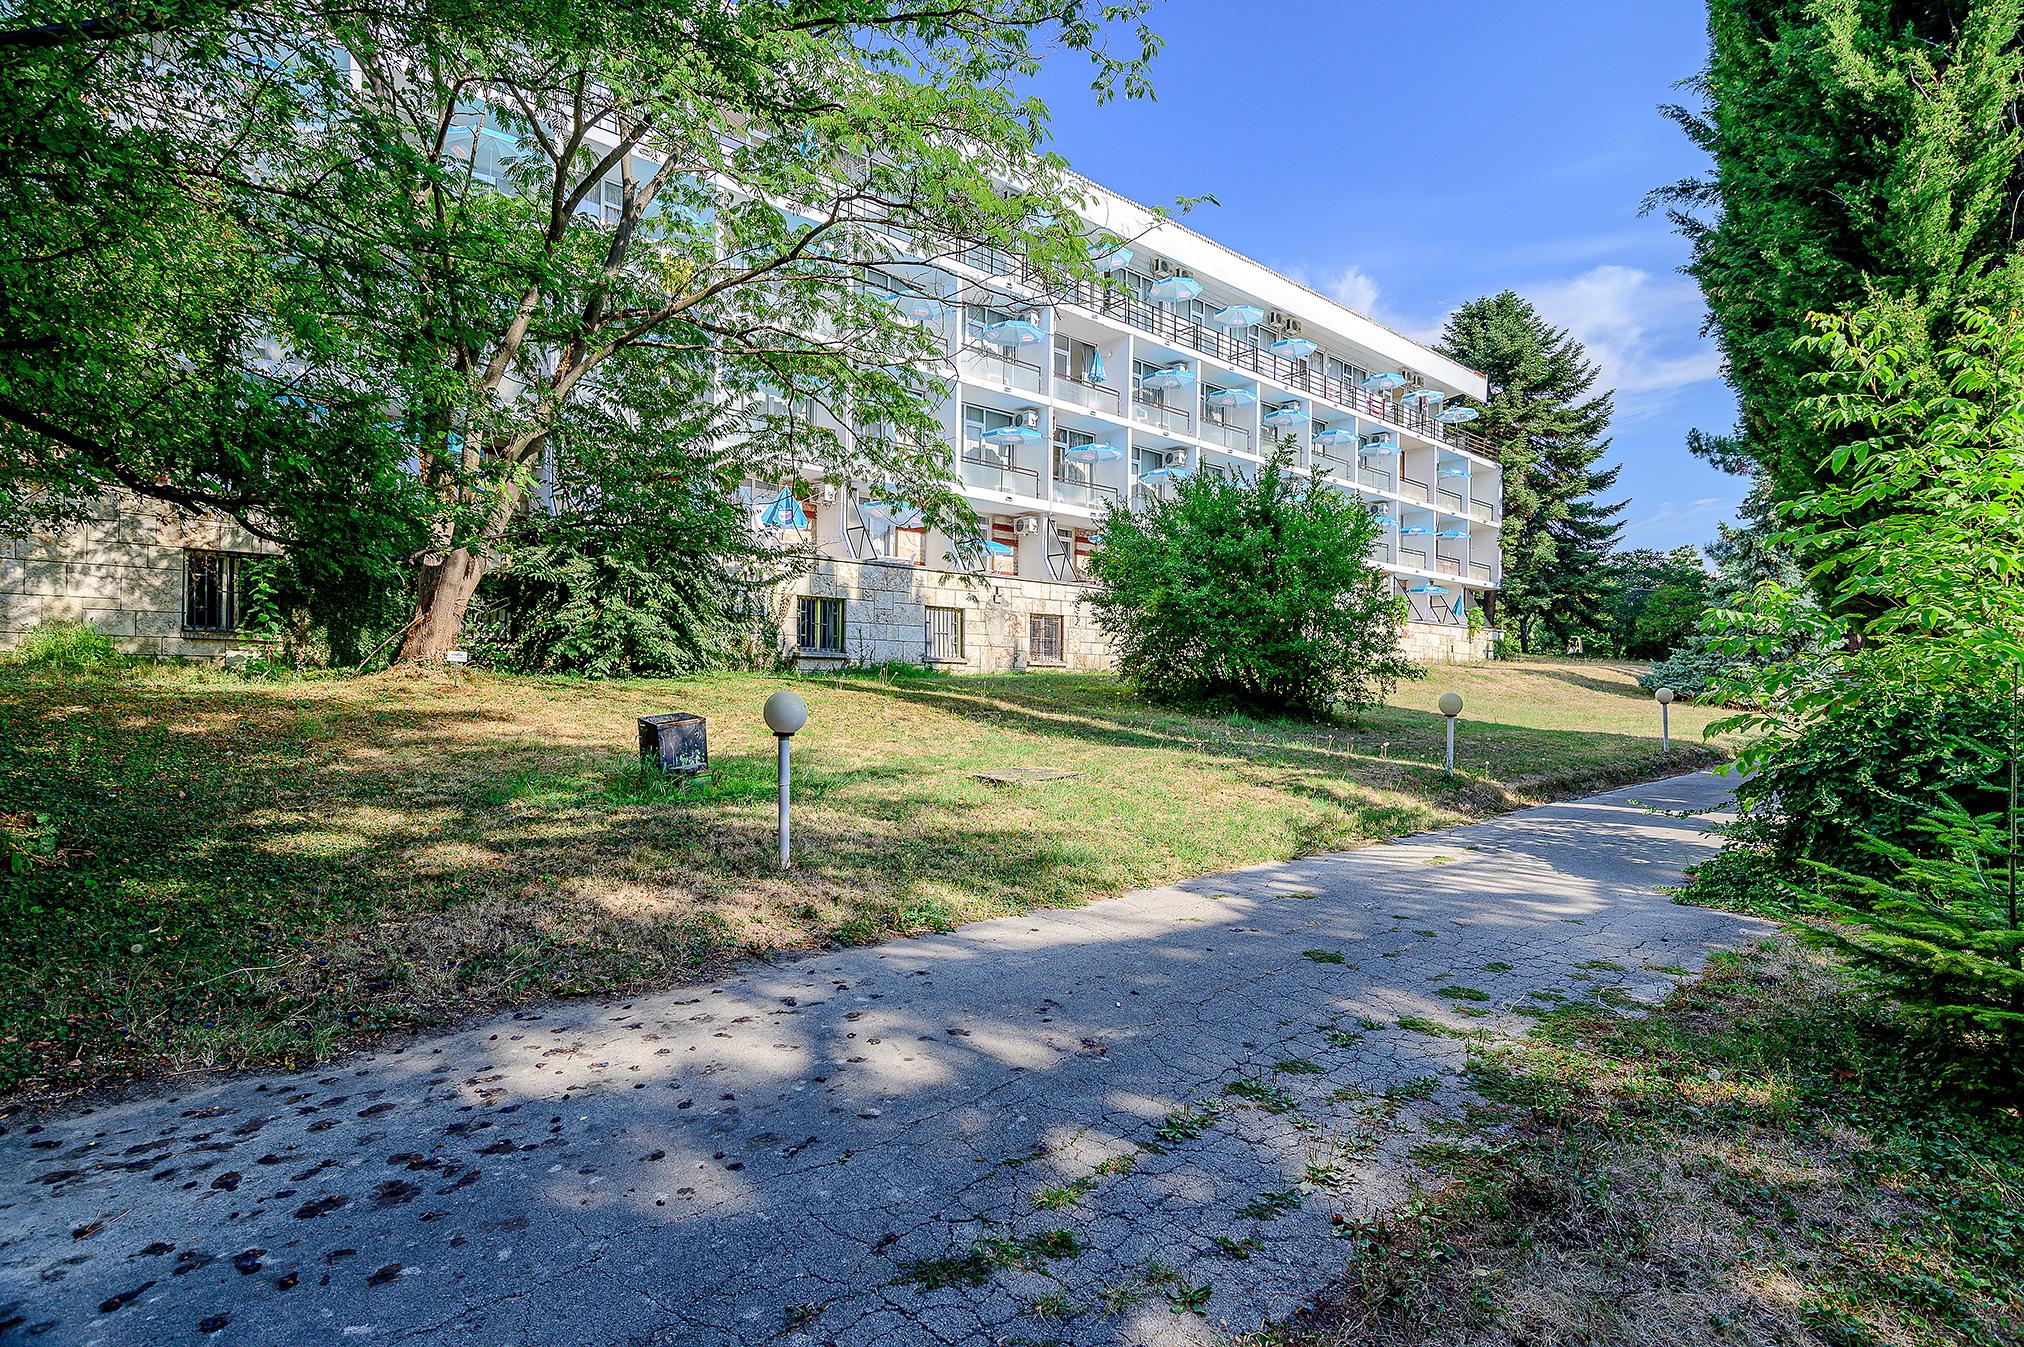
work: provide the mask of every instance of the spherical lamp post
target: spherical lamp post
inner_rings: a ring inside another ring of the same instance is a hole
[[[804,699],[793,691],[783,689],[772,694],[764,704],[763,716],[769,730],[775,734],[778,746],[778,818],[779,862],[782,870],[790,867],[790,787],[791,737],[807,723],[808,709]]]
[[[1463,699],[1458,693],[1447,692],[1438,699],[1438,708],[1447,721],[1445,771],[1452,778],[1454,766],[1456,722],[1463,708]]]
[[[1663,751],[1670,754],[1669,708],[1676,696],[1675,691],[1669,687],[1659,687],[1655,693],[1655,699],[1661,706]]]

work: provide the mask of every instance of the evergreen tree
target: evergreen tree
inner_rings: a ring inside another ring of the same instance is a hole
[[[1798,411],[1816,358],[1794,347],[1814,312],[1846,312],[1875,298],[1905,303],[1913,319],[1903,329],[1913,359],[1947,341],[1950,315],[1962,302],[2012,303],[2023,182],[2018,126],[2024,0],[1958,0],[1947,4],[1868,0],[1709,0],[1710,63],[1695,84],[1702,106],[1666,110],[1714,160],[1714,173],[1653,193],[1694,245],[1690,271],[1700,283],[1743,414],[1735,437],[1705,437],[1711,461],[1761,470],[1768,500],[1791,500],[1825,486],[1835,475],[1836,434]]]
[[[1600,624],[1602,561],[1614,544],[1623,503],[1601,504],[1594,497],[1612,488],[1619,469],[1596,466],[1609,445],[1605,433],[1613,411],[1611,392],[1590,395],[1599,373],[1578,339],[1544,321],[1530,302],[1510,290],[1462,305],[1447,321],[1439,349],[1488,377],[1489,396],[1475,429],[1499,446],[1504,472],[1503,578],[1498,620],[1528,650],[1543,636],[1561,643]]]

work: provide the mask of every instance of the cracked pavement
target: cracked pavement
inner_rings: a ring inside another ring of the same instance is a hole
[[[1727,785],[1700,773],[1351,851],[1222,873],[1082,907],[994,919],[940,935],[753,966],[735,977],[631,1000],[546,1006],[299,1074],[266,1075],[0,1126],[0,1344],[324,1343],[709,1344],[1200,1344],[1291,1315],[1343,1269],[1349,1247],[1334,1236],[1407,1195],[1427,1125],[1463,1106],[1466,1040],[1434,1031],[1522,1033],[1526,1008],[1588,993],[1653,1000],[1707,957],[1769,930],[1743,917],[1676,905],[1659,891],[1715,846],[1707,817],[1662,812],[1721,808]]]

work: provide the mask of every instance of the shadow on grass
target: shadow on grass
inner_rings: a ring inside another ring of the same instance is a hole
[[[944,930],[976,917],[1079,903],[1108,889],[1173,877],[1175,840],[1148,834],[1133,857],[1087,830],[1158,829],[1159,764],[1127,765],[1151,812],[1071,821],[1018,810],[940,761],[838,765],[818,747],[796,754],[798,869],[776,868],[771,753],[719,754],[709,778],[691,785],[643,776],[627,751],[515,739],[520,723],[493,707],[311,701],[278,684],[172,684],[135,680],[0,683],[0,807],[54,836],[54,847],[0,887],[0,1092],[187,1067],[311,1060],[365,1034],[447,1021],[465,1012],[542,997],[618,991],[679,981],[738,955]],[[1449,782],[1435,769],[1379,757],[1411,736],[1435,751],[1441,717],[1383,708],[1361,729],[1183,715],[1137,704],[1113,679],[1052,676],[977,680],[844,678],[824,682],[1042,742],[1198,755],[1244,767],[1240,788],[1298,797],[1319,809],[1273,820],[1272,846],[1295,855],[1429,826],[1446,812],[1485,812],[1518,802],[1499,785]],[[1626,736],[1483,727],[1522,761],[1576,760],[1569,789],[1615,783],[1592,762],[1644,743]],[[1652,775],[1649,754],[1622,753],[1619,780]]]

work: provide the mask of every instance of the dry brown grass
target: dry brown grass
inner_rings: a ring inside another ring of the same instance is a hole
[[[1143,704],[1109,678],[1068,677],[796,679],[813,712],[796,748],[798,868],[784,875],[773,866],[772,747],[757,707],[782,680],[749,675],[609,684],[471,674],[253,680],[183,669],[60,681],[0,672],[0,783],[12,837],[37,837],[0,929],[0,1090],[56,1091],[127,1075],[314,1059],[380,1031],[441,1023],[469,1011],[534,998],[668,985],[734,957],[901,935],[1040,906],[1062,905],[1206,871],[1363,843],[1526,803],[1684,769],[1716,756],[1686,742],[1706,713],[1679,712],[1680,754],[1658,755],[1654,706],[1630,684],[1635,666],[1544,662],[1441,671],[1356,727],[1193,716]],[[636,716],[675,708],[709,716],[714,774],[695,787],[641,777],[633,753]],[[1431,704],[1449,686],[1469,699],[1457,780],[1437,771],[1443,725]],[[1007,788],[976,780],[977,771],[1022,765],[1068,769],[1073,781]]]

